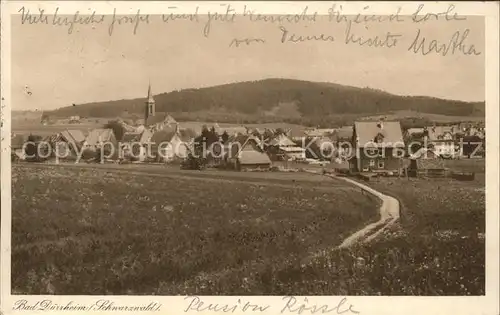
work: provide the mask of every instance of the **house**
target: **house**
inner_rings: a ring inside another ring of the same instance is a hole
[[[398,172],[402,169],[401,159],[404,154],[404,150],[405,146],[400,123],[395,121],[381,121],[377,122],[363,121],[358,121],[354,123],[353,138],[355,157],[350,159],[351,168],[356,171],[361,172]]]
[[[335,129],[321,129],[317,128],[315,129],[311,129],[304,131],[305,135],[308,137],[322,137],[332,135],[335,131]]]
[[[422,128],[408,128],[404,133],[405,140],[406,139],[410,139],[416,136],[423,135],[424,131],[424,130],[423,126]]]
[[[451,158],[457,156],[462,154],[456,150],[456,139],[455,135],[460,130],[454,126],[433,126],[424,128],[424,145],[433,149],[435,153],[439,156]]]
[[[118,143],[116,139],[115,135],[112,129],[102,129],[94,129],[90,131],[85,140],[83,145],[84,145],[85,150],[97,151],[102,149],[106,155],[110,158],[117,158],[119,153]]]
[[[435,159],[440,157],[432,150],[428,148],[422,147],[414,153],[413,152],[410,156],[410,159]]]
[[[11,150],[11,155],[13,159],[25,160],[26,157],[24,144],[25,144],[27,140],[23,135],[17,134],[12,134],[11,139],[11,146],[10,144]]]
[[[153,143],[153,154],[156,155],[158,161],[165,162],[169,162],[175,160],[187,158],[189,152],[192,151],[193,140],[196,135],[191,129],[180,129],[179,125],[175,123],[175,127],[168,127],[154,133],[151,138],[151,143]]]
[[[344,158],[337,157],[337,158],[332,159],[330,165],[329,163],[328,168],[332,169],[337,173],[341,174],[345,174],[349,173],[350,169],[350,165],[348,160]]]
[[[151,142],[150,141],[153,135],[148,129],[143,129],[142,131],[128,132],[124,134],[120,143],[120,146],[122,157],[129,158],[133,160],[141,161],[145,161],[148,156],[151,156],[150,152],[151,146],[150,147]]]
[[[69,121],[70,124],[80,123],[80,118],[81,120],[80,116],[76,116],[78,115],[74,116],[70,116]]]
[[[407,169],[409,177],[444,177],[446,171],[444,163],[444,160],[441,159],[434,155],[433,151],[425,152],[429,149],[422,148],[422,153],[417,155],[413,155],[410,159],[410,163]]]
[[[259,145],[258,139],[250,135],[240,135],[231,140],[231,144],[225,159],[228,166],[237,170],[268,170],[271,166],[271,161],[269,157]]]
[[[270,154],[271,154],[278,160],[306,160],[306,148],[300,147],[294,142],[284,134],[279,134],[266,141],[266,146]]]
[[[330,160],[339,150],[335,141],[331,137],[325,136],[320,137],[309,137],[301,141],[302,146],[305,150],[306,158],[310,159],[308,158],[323,160]]]
[[[138,125],[143,125],[145,129],[149,129],[153,133],[160,131],[166,128],[173,127],[177,122],[173,117],[166,113],[156,112],[156,106],[153,94],[151,88],[151,83],[148,87],[147,97],[144,108],[144,119],[135,121]]]
[[[335,142],[340,143],[342,142],[351,143],[353,136],[353,126],[344,126],[334,130],[333,133],[331,137]]]
[[[51,147],[51,151],[53,155],[57,155],[58,158],[76,158],[82,147],[84,143],[85,139],[84,133],[80,130],[65,130],[61,132],[54,135],[49,136],[44,140],[49,143]]]

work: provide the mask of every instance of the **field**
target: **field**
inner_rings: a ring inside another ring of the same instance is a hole
[[[26,135],[32,134],[35,135],[43,136],[43,137],[55,134],[64,130],[69,129],[81,130],[86,134],[90,130],[97,128],[103,128],[105,123],[97,123],[75,124],[46,125],[43,125],[38,122],[28,124],[22,123],[17,124],[13,123],[12,129],[12,133]]]
[[[402,110],[383,114],[384,115],[373,115],[364,117],[361,119],[372,120],[384,119],[387,120],[399,120],[407,118],[422,118],[427,119],[433,122],[440,123],[456,123],[465,121],[474,122],[485,122],[485,116],[456,116],[436,114],[427,113],[423,113],[415,111],[407,110]]]
[[[479,174],[474,182],[461,182],[448,179],[418,180],[401,180],[397,182],[382,180],[371,184],[375,189],[397,197],[402,204],[402,218],[399,228],[387,237],[371,247],[369,251],[380,251],[381,256],[386,256],[384,249],[390,248],[396,258],[391,277],[392,278],[391,291],[407,290],[411,293],[434,295],[485,295],[485,193],[484,174]],[[396,277],[404,280],[400,282],[394,281]],[[419,280],[422,284],[418,285]]]
[[[306,174],[272,173],[223,173],[176,171],[161,167],[141,168],[136,166],[122,167],[122,171],[97,167],[93,168],[59,166],[13,165],[12,236],[12,294],[161,294],[165,295],[180,294],[279,294],[287,291],[287,286],[302,281],[304,274],[299,272],[303,259],[320,250],[333,247],[350,234],[370,222],[377,220],[378,201],[341,182]],[[310,294],[325,293],[325,288],[312,281],[307,284]],[[340,289],[332,282],[328,294],[338,293]],[[325,272],[322,284],[329,281]]]

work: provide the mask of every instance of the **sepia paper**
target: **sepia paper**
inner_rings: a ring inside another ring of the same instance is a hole
[[[107,313],[112,312],[275,314],[499,314],[498,303],[498,3],[336,2],[60,2],[10,1],[1,3],[1,94],[2,98],[1,157],[1,312],[7,314],[45,312]],[[421,129],[431,150],[406,153],[412,129]],[[210,147],[210,158],[189,155],[211,138],[212,129],[220,148]],[[38,152],[26,158],[28,142],[52,152],[45,158]],[[350,156],[316,156],[315,147],[330,148],[329,153],[349,151]],[[477,137],[479,146],[470,152],[470,142]],[[381,156],[401,150],[401,156]],[[340,137],[348,129],[351,136]]]

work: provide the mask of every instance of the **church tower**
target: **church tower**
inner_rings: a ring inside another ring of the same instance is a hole
[[[148,90],[148,94],[146,103],[145,114],[145,122],[146,124],[149,117],[155,116],[155,101],[152,94],[151,89],[151,85],[149,82]]]

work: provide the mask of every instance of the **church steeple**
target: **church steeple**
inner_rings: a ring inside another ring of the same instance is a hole
[[[148,94],[146,103],[145,114],[145,123],[147,123],[148,118],[154,116],[155,116],[155,102],[151,89],[151,84],[149,81],[148,90]]]

